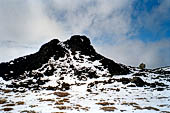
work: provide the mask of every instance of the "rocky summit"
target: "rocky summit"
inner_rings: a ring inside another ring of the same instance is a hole
[[[83,74],[81,73],[85,73],[88,75],[84,77],[91,77],[91,78],[95,77],[99,77],[98,70],[101,71],[105,70],[109,72],[99,76],[111,76],[123,74],[127,74],[130,72],[128,68],[122,64],[118,64],[111,60],[97,53],[91,44],[89,39],[85,36],[82,36],[76,35],[74,36],[73,36],[68,40],[64,42],[60,42],[58,39],[54,39],[47,43],[43,45],[37,53],[22,57],[16,59],[6,63],[1,63],[0,66],[0,76],[5,80],[16,79],[20,79],[27,76],[31,76],[35,73],[32,72],[39,69],[43,70],[43,72],[41,71],[42,76],[48,76],[53,75],[54,72],[58,70],[57,66],[60,65],[57,63],[59,63],[64,66],[67,62],[67,69],[73,70],[75,71],[71,74],[76,77],[79,77]],[[91,64],[97,64],[92,68],[91,66],[87,66],[89,65],[93,65]],[[49,64],[52,60],[56,62],[56,63]],[[66,75],[71,73],[67,72],[66,71],[65,77]],[[85,66],[86,62],[87,64],[89,64]],[[90,73],[92,73],[93,72],[92,76]],[[61,76],[61,73],[60,75],[57,76]]]
[[[135,112],[136,113],[146,112],[151,113],[169,113],[170,109],[170,67],[166,67],[154,69],[149,69],[127,66],[117,63],[112,60],[105,57],[95,51],[90,41],[86,36],[75,35],[63,42],[59,41],[58,39],[54,39],[47,43],[41,46],[38,52],[6,62],[0,63],[0,112],[5,113],[5,112],[22,113],[94,113],[113,112],[118,113],[122,112],[129,113]]]

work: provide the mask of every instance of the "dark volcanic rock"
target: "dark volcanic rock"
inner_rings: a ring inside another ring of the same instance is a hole
[[[153,69],[152,72],[156,74],[162,74],[163,75],[163,74],[166,75],[166,74],[170,74],[170,71],[168,71],[168,70],[166,71],[166,70],[164,70],[161,68]],[[166,68],[166,67],[163,67],[163,68]],[[167,66],[168,67],[168,66]]]
[[[116,81],[121,82],[123,83],[121,84],[126,84],[130,83],[130,79],[128,78],[121,78]]]
[[[30,73],[25,76],[34,76],[31,72],[41,67],[42,67],[42,65],[48,62],[51,57],[54,57],[55,60],[57,60],[62,57],[63,57],[70,52],[67,50],[70,49],[72,53],[73,57],[77,50],[78,51],[79,51],[81,55],[84,55],[89,56],[89,61],[93,61],[98,60],[102,63],[103,67],[108,69],[110,73],[110,75],[128,74],[130,72],[128,68],[125,66],[121,64],[118,64],[111,60],[97,53],[91,44],[89,39],[85,36],[82,36],[77,35],[73,36],[68,40],[64,42],[60,42],[58,39],[54,39],[47,43],[42,46],[39,51],[33,54],[18,58],[9,62],[3,63],[0,64],[0,76],[5,80],[16,79],[21,80],[19,79],[24,79],[24,77],[23,75],[26,71]],[[38,79],[43,76],[51,76],[56,69],[55,68],[51,66],[51,68],[52,69],[48,70],[42,74],[37,75],[35,79],[37,78]],[[96,78],[98,77],[95,72],[89,72],[86,70],[88,72],[83,72],[83,73],[87,73],[89,78]],[[77,75],[81,75],[82,71],[78,70],[79,71]]]
[[[146,84],[145,83],[140,77],[133,77],[131,80],[131,82],[136,84],[136,86],[141,87],[142,87]]]
[[[96,53],[94,48],[92,46],[89,39],[85,36],[75,35],[71,37],[70,40],[68,40],[65,42],[64,43],[69,46],[68,47],[68,49],[69,47],[74,55],[75,51],[81,51],[82,54],[87,55],[94,55],[92,54]]]
[[[140,77],[140,76],[147,77],[145,73],[136,73],[134,74],[133,75],[133,76]]]
[[[2,79],[8,80],[12,79],[16,79],[20,77],[25,71],[31,71],[31,70],[39,68],[44,64],[48,62],[49,58],[55,55],[55,59],[58,59],[59,57],[63,57],[67,51],[59,45],[59,40],[57,39],[55,39],[43,45],[37,53],[22,57],[16,59],[12,61],[5,63],[1,63],[0,66],[0,76],[4,78]]]
[[[84,36],[74,35],[76,36],[72,36],[71,39],[66,41],[65,44],[67,44],[69,48],[70,48],[73,53],[76,51],[81,51],[81,55],[82,54],[90,56],[89,60],[93,61],[98,60],[102,63],[105,68],[109,68],[108,69],[111,75],[129,74],[128,73],[130,72],[128,68],[125,66],[124,65],[115,63],[114,61],[107,58],[97,53],[91,44],[89,39],[85,36]]]

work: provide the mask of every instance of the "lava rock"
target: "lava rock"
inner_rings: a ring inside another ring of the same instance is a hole
[[[156,87],[157,91],[162,91],[166,88],[157,88]]]
[[[146,84],[145,83],[140,77],[133,77],[131,80],[131,82],[136,84],[136,86],[141,87],[142,87]]]
[[[97,53],[91,44],[90,40],[85,36],[75,35],[68,40],[64,42],[60,42],[58,39],[54,39],[47,43],[41,46],[40,50],[36,53],[32,54],[12,60],[9,62],[0,63],[0,77],[7,81],[12,79],[15,80],[20,81],[25,79],[29,77],[32,77],[38,82],[28,81],[24,83],[17,84],[13,83],[11,87],[18,88],[20,87],[31,88],[31,86],[36,87],[36,88],[46,83],[48,81],[41,81],[41,79],[45,76],[52,76],[57,69],[54,65],[49,64],[49,59],[54,58],[54,60],[57,60],[66,56],[70,55],[70,50],[72,54],[72,55],[76,54],[79,51],[82,61],[85,54],[88,58],[86,59],[90,62],[96,61],[96,60],[100,62],[102,68],[94,67],[102,71],[102,70],[106,69],[110,72],[105,75],[102,76],[106,76],[105,77],[110,75],[110,76],[126,74],[130,73],[130,69],[125,66],[124,65],[115,63],[114,61],[107,58]],[[76,76],[81,80],[87,81],[87,78],[93,79],[91,78],[98,78],[97,71],[95,70],[90,69],[89,67],[85,67],[81,70],[73,69],[75,68],[71,61],[67,62],[70,63],[70,67],[74,72],[72,76]],[[70,86],[69,84],[63,83],[61,87],[61,90],[67,90],[71,87]],[[62,74],[66,75],[68,74],[67,70],[62,69]],[[50,89],[54,90],[59,88],[58,87],[54,88],[50,87],[46,89]],[[123,80],[125,84],[129,82],[128,80]],[[35,73],[34,69],[35,70],[41,71],[36,73]],[[80,60],[80,58],[76,59],[74,60]],[[61,63],[65,61],[60,61]],[[59,80],[64,80],[63,78]],[[46,68],[49,67],[51,68]]]
[[[96,53],[95,50],[91,45],[90,40],[85,36],[75,35],[71,37],[70,40],[65,41],[67,42],[64,42],[71,50],[74,55],[75,51],[81,51],[81,53],[85,55],[89,55],[95,53]]]
[[[87,92],[92,92],[92,90],[91,89],[87,89]]]
[[[69,90],[71,85],[67,83],[63,82],[62,84],[62,88],[61,86],[60,90],[65,91],[65,90]]]
[[[33,54],[18,58],[13,60],[9,62],[3,63],[0,64],[0,76],[5,80],[16,79],[20,77],[20,75],[23,75],[25,71],[31,71],[40,68],[43,64],[47,63],[50,58],[51,57],[55,55],[55,59],[57,59],[64,56],[65,55],[67,51],[58,43],[61,42],[57,39],[54,39],[47,43],[42,46],[38,52]],[[13,71],[13,73],[9,73],[12,71]],[[12,61],[12,65],[11,63]],[[8,76],[5,76],[6,75]]]
[[[147,77],[145,73],[136,73],[134,74],[133,75],[133,76],[140,77],[140,76]]]
[[[136,87],[136,85],[132,84],[128,85],[126,86],[128,87]]]
[[[122,82],[122,84],[126,84],[130,83],[130,79],[128,78],[120,78],[119,80],[118,78],[118,82]]]
[[[152,83],[147,85],[150,85],[151,88],[155,88],[156,86],[156,84],[154,83]]]

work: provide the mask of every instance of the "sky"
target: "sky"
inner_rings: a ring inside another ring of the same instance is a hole
[[[11,60],[15,58],[34,53],[40,49],[41,45],[49,41],[54,38],[64,41],[70,38],[71,36],[76,34],[85,35],[90,39],[96,51],[109,58],[119,63],[132,66],[138,66],[141,62],[145,63],[147,68],[155,68],[159,67],[170,66],[170,0],[47,0],[0,0],[0,62],[6,62]]]

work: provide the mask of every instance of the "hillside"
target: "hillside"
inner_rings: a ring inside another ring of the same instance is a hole
[[[133,112],[138,113],[138,112],[169,113],[170,109],[170,92],[169,94],[170,86],[170,67],[159,68],[155,69],[144,69],[142,70],[136,67],[127,66],[115,62],[97,53],[91,44],[90,40],[85,36],[74,35],[66,41],[62,42],[57,39],[54,39],[47,43],[41,46],[40,50],[33,54],[18,58],[8,62],[0,63],[0,112],[11,112],[32,113],[36,112],[49,113],[75,113],[79,112],[94,113],[94,112],[101,113],[111,111],[118,113],[122,112],[127,113]]]

